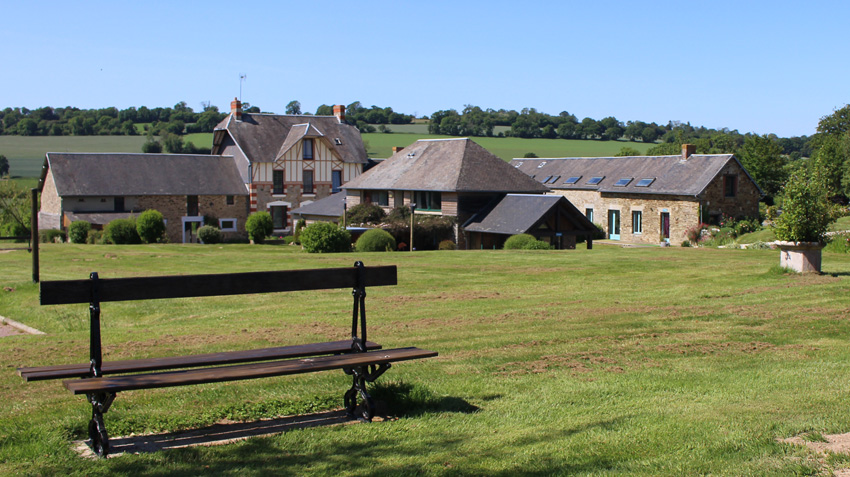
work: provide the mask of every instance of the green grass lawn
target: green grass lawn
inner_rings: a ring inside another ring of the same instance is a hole
[[[1,338],[0,474],[164,475],[168,474],[317,475],[806,475],[850,465],[850,457],[819,458],[809,450],[775,441],[792,435],[850,432],[847,382],[850,324],[850,255],[824,253],[824,276],[775,273],[778,251],[695,248],[623,248],[599,245],[590,251],[472,251],[309,255],[287,246],[82,246],[50,243],[41,250],[42,279],[84,278],[93,270],[105,277],[348,266],[360,258],[368,265],[398,264],[400,285],[368,291],[369,337],[387,347],[414,346],[439,351],[439,358],[397,364],[380,379],[379,393],[399,419],[370,424],[311,428],[222,446],[181,449],[93,461],[78,457],[69,442],[83,438],[90,411],[83,397],[70,395],[58,382],[25,383],[14,373],[17,366],[81,362],[87,360],[88,328],[86,305],[38,306],[37,287],[28,282],[30,257],[26,252],[1,253],[0,314],[48,333]],[[350,317],[350,290],[104,304],[103,329],[106,359],[184,354],[345,338]],[[209,425],[220,420],[270,418],[281,414],[313,412],[338,407],[350,380],[341,373],[326,373],[120,394],[105,420],[112,436],[172,431]]]
[[[653,145],[648,143],[617,141],[596,141],[553,139],[538,139],[483,137],[473,137],[471,139],[494,154],[507,161],[513,158],[523,157],[526,153],[533,152],[539,157],[589,157],[612,156],[619,152],[622,147],[630,147],[643,153]],[[361,134],[370,157],[385,158],[391,155],[393,146],[400,146],[405,147],[420,139],[449,138],[447,136],[407,133],[394,133],[390,134],[380,133]]]

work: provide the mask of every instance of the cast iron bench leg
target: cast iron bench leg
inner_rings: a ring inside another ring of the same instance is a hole
[[[373,382],[387,370],[391,367],[390,363],[376,365],[362,366],[343,370],[348,374],[353,375],[353,382],[352,387],[344,394],[344,403],[348,416],[366,422],[371,422],[375,412],[374,402],[372,398],[368,393],[366,383]],[[358,394],[361,401],[360,411],[357,413],[358,401]]]
[[[103,417],[111,405],[116,395],[115,393],[100,392],[87,394],[88,399],[92,406],[92,418],[89,424],[88,430],[91,441],[92,448],[99,457],[106,458],[109,452],[109,441]]]

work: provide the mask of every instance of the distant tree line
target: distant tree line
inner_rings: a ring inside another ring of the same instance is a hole
[[[205,103],[201,112],[196,112],[183,101],[170,108],[131,107],[121,110],[114,107],[87,110],[73,107],[55,108],[49,106],[31,110],[24,107],[6,108],[0,111],[0,134],[28,136],[62,136],[75,135],[79,136],[100,135],[139,135],[136,124],[145,124],[149,133],[157,135],[164,131],[179,135],[187,133],[210,132],[227,115],[219,112],[216,106]]]

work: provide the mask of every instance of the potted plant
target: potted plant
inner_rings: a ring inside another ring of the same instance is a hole
[[[821,272],[821,253],[825,243],[825,236],[829,225],[833,220],[832,208],[828,199],[827,189],[819,174],[801,170],[791,175],[785,185],[783,191],[782,214],[774,221],[773,228],[778,241],[774,242],[781,252],[780,266],[799,272]]]

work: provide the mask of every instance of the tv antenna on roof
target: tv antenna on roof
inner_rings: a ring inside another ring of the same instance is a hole
[[[247,76],[246,74],[242,73],[239,78],[240,78],[240,86],[239,97],[240,103],[242,100],[242,83],[246,80]]]

